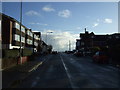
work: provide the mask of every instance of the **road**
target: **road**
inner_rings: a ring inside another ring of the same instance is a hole
[[[118,68],[110,66],[111,65],[105,65],[93,63],[91,58],[89,57],[77,57],[71,54],[61,53],[57,53],[59,54],[54,54],[50,55],[46,58],[45,62],[34,71],[21,83],[16,87],[19,88],[74,88],[72,89],[77,88],[118,88],[120,83],[119,80],[119,72],[120,72]]]

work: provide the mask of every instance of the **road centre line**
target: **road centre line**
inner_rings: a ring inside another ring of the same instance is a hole
[[[64,67],[67,75],[68,77],[72,88],[79,88],[75,85],[74,85],[73,81],[72,83],[71,75],[70,75],[66,66],[60,53],[60,57]]]

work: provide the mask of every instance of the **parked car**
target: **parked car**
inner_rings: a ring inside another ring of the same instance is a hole
[[[66,51],[64,52],[68,54],[75,53],[73,51]]]
[[[83,52],[82,51],[78,51],[78,50],[74,52],[74,55],[77,56],[83,56]]]
[[[107,53],[106,53],[102,51],[99,51],[94,54],[96,55],[93,55],[93,62],[102,63],[108,63],[109,61],[109,59]]]

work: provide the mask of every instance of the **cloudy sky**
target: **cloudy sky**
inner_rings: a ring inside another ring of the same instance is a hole
[[[93,32],[96,34],[110,34],[118,32],[118,3],[116,2],[23,2],[22,5],[23,3],[22,11],[23,21],[22,23],[28,28],[30,28],[35,31],[40,31],[42,34],[42,38],[46,43],[46,33],[47,35],[47,42],[48,44],[52,44],[55,50],[61,50],[59,51],[67,50],[69,49],[68,44],[69,46],[69,40],[71,44],[71,48],[74,49],[75,47],[76,38],[77,39],[79,39],[79,33],[83,33],[86,27],[89,32]],[[3,2],[2,5],[3,13],[4,13],[18,20],[19,22],[20,18],[20,2]],[[49,33],[49,32],[53,32],[54,33]]]

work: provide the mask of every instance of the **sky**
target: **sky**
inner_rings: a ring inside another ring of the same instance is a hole
[[[46,42],[46,38],[47,40],[47,44],[49,44],[53,45],[53,49],[56,50],[62,51],[70,49],[69,48],[69,42],[70,40],[71,48],[71,49],[75,49],[76,38],[77,39],[79,39],[79,35],[80,33],[84,33],[84,28],[87,28],[87,31],[92,32],[93,32],[96,34],[110,34],[117,33],[118,31],[118,3],[116,2],[23,2],[22,5],[22,24],[26,26],[27,28],[31,28],[34,31],[40,31],[42,35],[42,40]],[[20,21],[20,2],[5,2],[3,3],[2,4],[2,12],[14,18],[19,21]],[[47,39],[46,37],[47,34]]]

